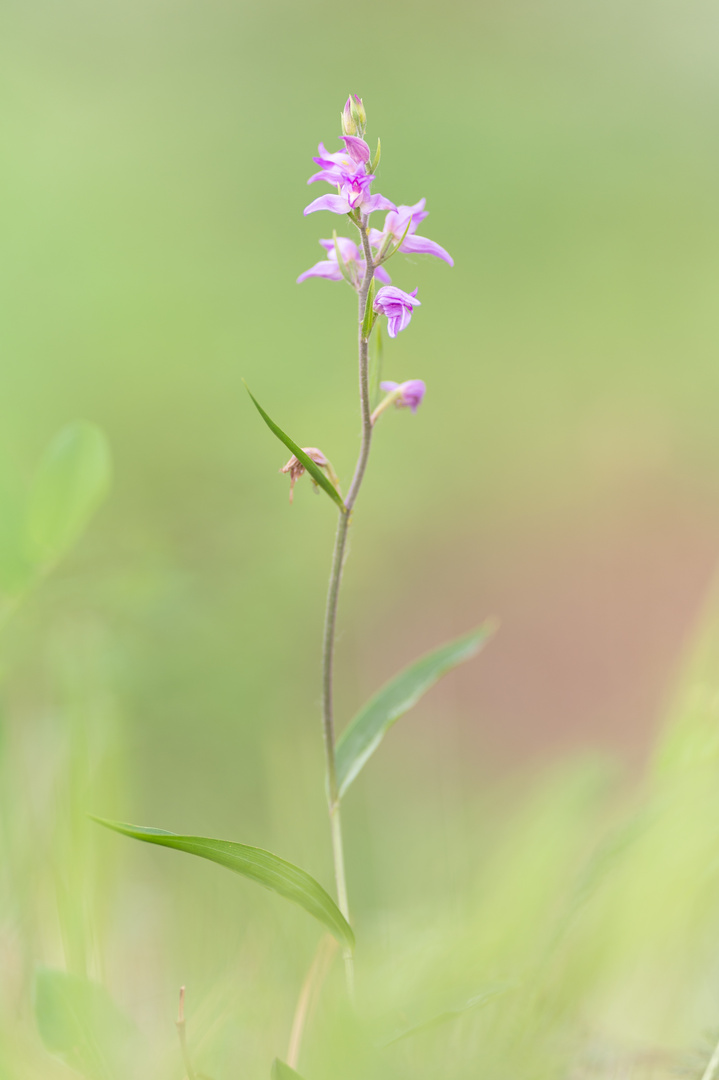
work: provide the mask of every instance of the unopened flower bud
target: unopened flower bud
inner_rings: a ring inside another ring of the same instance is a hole
[[[356,95],[350,95],[345,104],[342,114],[341,121],[343,134],[349,136],[354,136],[363,137],[366,129],[366,114],[362,100]]]

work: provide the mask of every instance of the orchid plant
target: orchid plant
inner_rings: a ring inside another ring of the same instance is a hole
[[[340,479],[324,450],[314,446],[301,447],[273,420],[251,393],[250,397],[270,430],[292,453],[280,471],[290,477],[290,503],[296,482],[307,472],[313,483],[330,497],[338,508],[337,528],[327,596],[321,656],[322,716],[329,823],[334,864],[336,900],[306,871],[268,851],[235,842],[173,833],[98,819],[104,825],[139,840],[191,853],[222,865],[290,899],[317,919],[343,949],[348,999],[355,1001],[354,942],[346,877],[341,815],[342,797],[392,725],[447,671],[477,654],[493,630],[489,622],[423,656],[382,687],[337,736],[333,692],[337,613],[349,531],[366,471],[377,420],[392,406],[416,413],[427,391],[424,380],[382,381],[374,394],[370,370],[370,341],[379,338],[383,316],[390,339],[408,328],[419,301],[416,288],[408,292],[393,284],[385,266],[398,253],[432,255],[453,267],[453,258],[437,242],[416,234],[427,215],[424,198],[412,204],[398,204],[371,190],[380,161],[380,140],[373,155],[366,138],[367,117],[361,98],[351,94],[341,114],[341,149],[332,153],[320,142],[315,162],[319,167],[307,183],[327,182],[334,190],[315,199],[303,210],[306,216],[323,210],[342,217],[355,232],[354,238],[336,235],[319,240],[326,256],[296,278],[300,283],[314,277],[346,282],[357,294],[359,404],[361,435],[357,460],[346,494],[342,494]],[[296,1076],[306,1014],[307,983],[301,993],[285,1062],[275,1061],[274,1076]],[[327,938],[323,938],[307,979],[315,985],[327,971]],[[386,213],[381,229],[371,222],[377,211]],[[187,1053],[183,1019],[183,1053]]]

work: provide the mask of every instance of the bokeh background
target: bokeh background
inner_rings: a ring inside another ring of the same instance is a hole
[[[426,197],[431,214],[422,231],[453,253],[455,269],[430,258],[397,256],[392,280],[423,299],[408,331],[385,348],[385,377],[425,379],[429,392],[419,413],[384,417],[356,517],[340,615],[338,709],[344,717],[414,655],[495,615],[501,630],[483,656],[442,683],[396,730],[346,802],[350,885],[361,922],[386,928],[400,913],[459,897],[471,838],[490,833],[528,781],[579,750],[609,754],[621,776],[640,776],[707,595],[719,549],[717,109],[719,9],[704,0],[481,2],[302,3],[6,0],[2,7],[3,256],[0,448],[8,469],[28,478],[46,442],[66,421],[85,416],[105,428],[115,460],[113,493],[75,554],[31,599],[4,636],[4,736],[18,859],[5,908],[6,1003],[23,999],[30,962],[67,959],[52,898],[59,850],[71,851],[76,896],[97,892],[98,932],[88,963],[135,1013],[169,1024],[177,984],[192,983],[210,1024],[221,986],[244,979],[259,1015],[236,1040],[261,1060],[290,1020],[293,996],[316,938],[302,916],[211,869],[113,837],[76,840],[84,811],[267,846],[331,882],[318,713],[320,636],[335,510],[304,481],[289,507],[283,453],[252,409],[241,379],[300,444],[321,446],[347,483],[358,448],[353,295],[343,284],[294,279],[322,255],[317,241],[341,221],[301,211],[317,190],[305,186],[318,140],[332,147],[346,93],[359,92],[384,150],[376,188],[399,204]],[[77,727],[89,764],[84,780],[68,779]],[[288,999],[274,1009],[256,985],[288,981]]]

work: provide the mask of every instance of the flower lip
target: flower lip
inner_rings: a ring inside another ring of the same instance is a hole
[[[418,289],[414,289],[412,293],[408,293],[395,286],[385,286],[377,292],[374,303],[375,309],[381,311],[389,305],[395,303],[410,306],[408,307],[421,306],[421,302],[416,297]]]

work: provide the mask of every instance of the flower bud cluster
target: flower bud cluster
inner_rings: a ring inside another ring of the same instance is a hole
[[[366,129],[366,115],[362,100],[356,95],[350,95],[347,100],[344,107],[341,118],[341,123],[343,134],[349,136],[356,136],[363,137]]]

